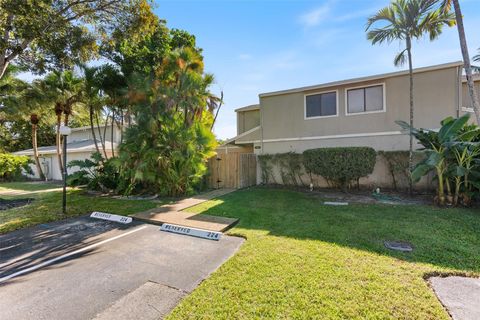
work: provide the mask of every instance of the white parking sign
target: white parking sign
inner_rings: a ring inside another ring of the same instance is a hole
[[[160,230],[169,232],[182,234],[187,235],[203,238],[213,240],[220,240],[222,234],[219,232],[193,228],[182,226],[167,223],[163,223]]]
[[[132,222],[132,218],[108,213],[100,212],[93,212],[90,216],[91,218],[95,218],[104,220],[118,222],[118,223],[127,224]]]

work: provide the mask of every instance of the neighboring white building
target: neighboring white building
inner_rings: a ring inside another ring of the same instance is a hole
[[[96,150],[90,125],[85,127],[73,128],[67,140],[67,163],[73,160],[84,160],[89,158]],[[48,180],[62,180],[62,175],[59,166],[56,150],[56,146],[51,146],[39,147],[38,152],[43,171]],[[105,149],[107,156],[111,156],[112,152],[112,147],[116,151],[121,139],[121,130],[117,125],[113,126],[113,140],[112,137],[112,125],[95,127],[98,144],[101,151],[103,153],[102,145],[99,140],[99,136],[105,137]],[[13,154],[20,155],[29,155],[33,160],[33,149],[29,149],[16,152]],[[29,178],[40,178],[34,163],[31,167],[34,175]],[[74,167],[67,170],[69,174],[79,170]]]

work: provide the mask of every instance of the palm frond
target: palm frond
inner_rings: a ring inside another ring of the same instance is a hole
[[[404,49],[395,56],[394,61],[394,65],[397,67],[402,66],[406,63],[407,59],[407,49]]]

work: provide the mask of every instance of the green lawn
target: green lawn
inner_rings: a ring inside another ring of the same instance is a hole
[[[88,214],[94,211],[101,211],[123,215],[127,215],[153,208],[158,205],[152,201],[138,200],[126,200],[114,199],[107,197],[96,197],[85,195],[82,190],[69,190],[67,196],[67,217],[61,215],[62,191],[57,191],[15,196],[0,196],[5,199],[22,198],[34,198],[33,202],[26,206],[4,210],[0,210],[0,234],[8,232],[13,230],[74,216]],[[0,191],[11,189],[29,191],[41,190],[41,184],[36,186],[37,189],[32,190],[32,183],[0,183]],[[55,188],[55,185],[50,185],[47,189]]]
[[[431,273],[465,273],[473,275],[480,273],[480,210],[452,209],[439,209],[428,206],[352,205],[344,207],[324,206],[317,196],[285,190],[254,188],[233,193],[190,209],[196,212],[240,218],[240,222],[230,233],[246,237],[246,241],[237,253],[176,307],[167,319],[424,319],[450,319],[424,279]],[[410,241],[416,248],[412,253],[391,252],[384,248],[383,243],[385,239]]]

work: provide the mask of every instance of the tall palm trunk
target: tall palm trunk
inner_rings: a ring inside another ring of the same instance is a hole
[[[457,28],[459,35],[460,45],[462,53],[464,64],[464,68],[466,73],[467,83],[468,88],[476,118],[478,124],[480,124],[480,114],[478,97],[476,95],[474,87],[474,83],[472,75],[472,71],[465,33],[463,22],[463,18],[460,6],[458,0],[453,0]]]
[[[94,127],[94,110],[92,106],[90,106],[89,109],[90,129],[91,128],[92,135],[97,153],[101,154],[98,144]]]
[[[411,41],[410,37],[406,37],[407,47],[408,60],[409,68],[409,79],[410,85],[409,89],[410,93],[410,99],[409,104],[410,102],[409,121],[410,127],[413,128],[414,126],[414,93],[413,72],[413,68],[411,50]],[[409,173],[413,172],[413,135],[410,130],[409,137]],[[412,194],[413,192],[413,181],[409,175],[409,193]]]
[[[45,176],[40,163],[38,152],[37,133],[37,125],[34,120],[33,122],[32,120],[32,144],[34,157],[37,171],[41,180],[46,180]],[[33,119],[33,114],[32,117]]]
[[[57,115],[56,136],[56,149],[58,162],[59,164],[60,172],[63,173],[63,166],[62,153],[61,146],[62,144],[60,132],[61,120],[61,114],[59,115]]]

